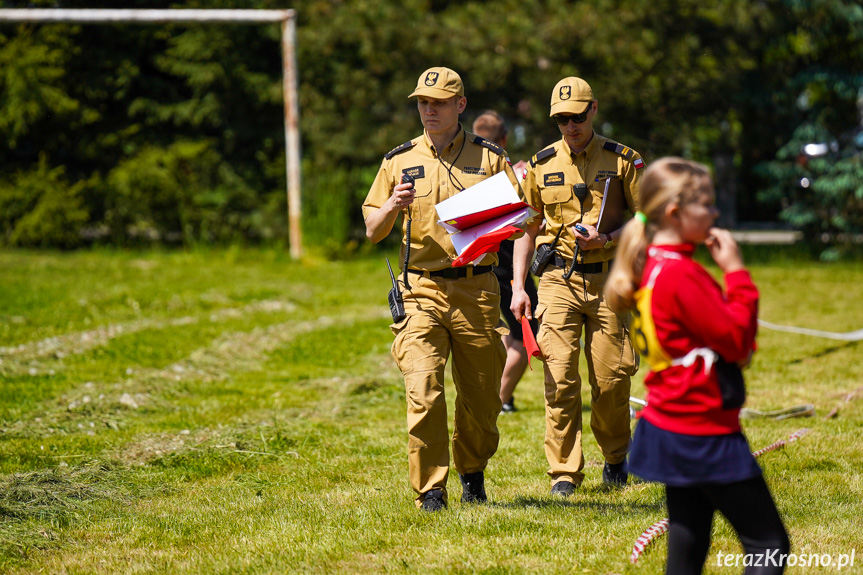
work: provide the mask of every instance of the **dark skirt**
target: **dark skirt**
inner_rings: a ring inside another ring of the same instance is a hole
[[[721,484],[737,482],[760,476],[762,472],[750,450],[748,443],[742,432],[724,435],[702,436],[680,434],[661,429],[642,418],[636,427],[630,453],[629,472],[646,480],[678,487],[683,487],[704,484]]]

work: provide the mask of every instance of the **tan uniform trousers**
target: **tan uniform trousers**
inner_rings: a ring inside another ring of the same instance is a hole
[[[452,448],[455,469],[462,474],[483,471],[498,447],[499,437],[496,421],[502,406],[499,397],[500,382],[505,361],[505,349],[500,337],[508,331],[499,326],[499,286],[494,273],[485,273],[471,278],[446,279],[409,274],[410,291],[403,291],[407,319],[390,327],[395,335],[392,353],[405,379],[409,441],[409,473],[411,486],[417,494],[416,505],[421,505],[424,493],[432,489],[442,489],[447,499],[446,485],[449,469],[449,439],[447,410],[444,393],[444,368],[451,353],[453,360],[452,372],[456,393]]]
[[[610,463],[618,463],[624,460],[629,448],[630,438],[629,402],[630,378],[637,370],[637,360],[629,336],[629,313],[622,317],[608,309],[602,292],[609,273],[580,274],[574,272],[568,281],[564,280],[562,268],[549,266],[541,278],[538,290],[539,303],[536,312],[541,324],[536,338],[546,359],[544,366],[545,378],[546,424],[545,451],[553,484],[563,480],[579,485],[583,481],[582,420],[581,380],[579,370],[580,338],[584,332],[585,354],[591,388],[591,427],[604,458]]]

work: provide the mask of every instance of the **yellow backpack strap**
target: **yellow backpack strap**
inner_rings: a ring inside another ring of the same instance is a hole
[[[632,338],[633,344],[649,365],[651,370],[655,372],[661,371],[673,365],[673,360],[667,352],[663,349],[659,343],[652,312],[652,299],[655,282],[665,262],[661,261],[654,267],[648,280],[643,287],[635,293],[636,307],[633,311],[632,320]]]

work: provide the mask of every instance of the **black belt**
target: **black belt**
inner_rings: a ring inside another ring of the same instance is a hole
[[[453,267],[440,270],[432,271],[412,269],[408,269],[409,273],[421,275],[428,277],[438,277],[448,279],[456,279],[468,277],[468,271],[472,270],[473,277],[493,271],[494,266],[489,265],[487,266],[479,266]]]
[[[593,273],[602,273],[611,269],[613,259],[606,262],[600,262],[585,264],[580,264],[576,263],[574,267],[574,271],[582,274]],[[549,263],[554,266],[569,269],[569,263],[572,260],[566,260],[559,254],[555,252],[552,257]],[[605,270],[603,268],[607,263]]]

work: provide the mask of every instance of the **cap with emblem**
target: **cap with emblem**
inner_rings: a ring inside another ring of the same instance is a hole
[[[462,81],[459,75],[454,71],[445,67],[435,67],[427,70],[419,77],[416,88],[408,97],[423,96],[439,99],[445,99],[455,96],[464,96],[464,89]]]
[[[553,91],[551,98],[551,102],[550,117],[559,114],[580,114],[586,111],[589,103],[595,99],[591,88],[583,79],[575,77],[567,77],[557,83]]]

